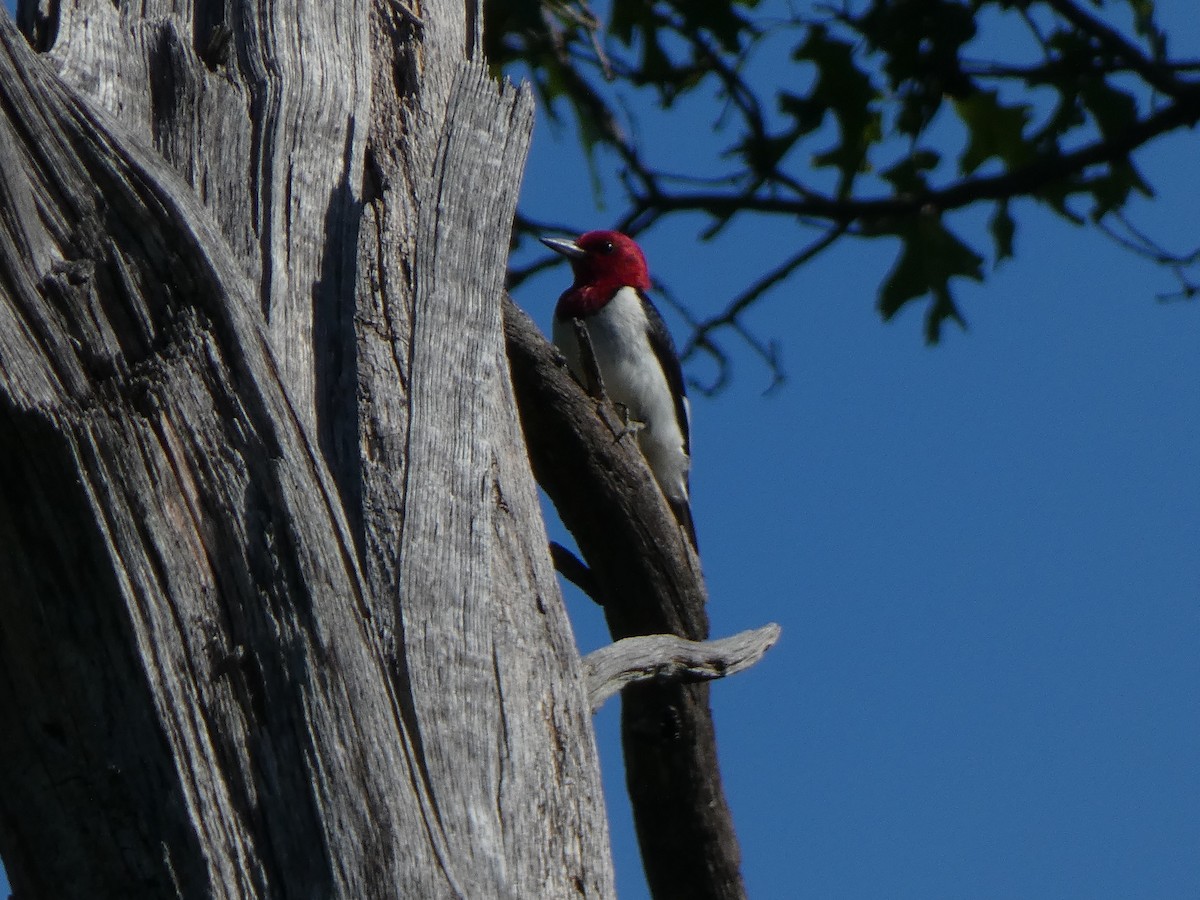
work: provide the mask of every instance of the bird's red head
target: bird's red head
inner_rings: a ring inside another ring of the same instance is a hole
[[[645,257],[635,241],[622,233],[608,230],[589,231],[574,241],[543,238],[543,243],[569,259],[574,273],[574,285],[563,297],[561,302],[572,308],[572,315],[584,315],[603,306],[622,288],[628,286],[643,291],[649,290],[651,285]]]
[[[575,241],[576,246],[583,251],[582,255],[570,258],[577,284],[612,283],[618,287],[631,286],[640,290],[649,290],[650,282],[646,260],[640,248],[634,240],[619,232],[604,230],[586,232]]]

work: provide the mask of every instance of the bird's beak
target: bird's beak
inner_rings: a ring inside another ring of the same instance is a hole
[[[541,242],[551,249],[571,260],[581,259],[587,255],[585,250],[578,246],[574,241],[565,239],[541,237]]]

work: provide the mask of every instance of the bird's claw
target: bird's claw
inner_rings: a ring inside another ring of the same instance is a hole
[[[606,423],[614,435],[615,440],[619,442],[626,437],[631,436],[635,438],[646,427],[645,423],[632,418],[628,408],[625,404],[613,402],[612,406],[616,409],[620,420],[614,424],[609,414],[607,405],[601,407]]]

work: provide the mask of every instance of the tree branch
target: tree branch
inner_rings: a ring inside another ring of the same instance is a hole
[[[699,211],[718,216],[735,213],[754,212],[793,216],[814,216],[841,223],[868,222],[909,215],[930,207],[942,211],[957,209],[978,201],[1007,199],[1030,194],[1056,181],[1094,165],[1123,160],[1133,150],[1155,137],[1182,126],[1191,126],[1200,120],[1200,89],[1188,92],[1171,104],[1133,124],[1119,135],[1095,141],[1069,153],[1044,155],[1025,165],[996,175],[963,178],[940,188],[885,197],[846,199],[823,196],[796,198],[772,196],[745,196],[733,193],[685,193],[636,198],[639,205],[651,204],[665,212]]]
[[[1014,7],[1042,52],[1037,64],[963,58],[967,45],[953,47],[953,68],[965,79],[1016,79],[1056,91],[1060,101],[1049,119],[1027,135],[1025,123],[1003,125],[1007,150],[969,115],[955,111],[969,149],[1001,164],[950,176],[944,166],[893,179],[896,188],[854,189],[869,149],[873,171],[887,173],[892,162],[905,163],[901,120],[915,96],[927,94],[936,108],[945,92],[940,73],[905,56],[909,38],[874,32],[881,24],[853,15],[845,5],[821,8],[814,19],[792,12],[774,29],[762,30],[763,16],[692,16],[674,2],[656,8],[637,24],[649,46],[661,48],[651,67],[642,55],[613,44],[605,69],[632,90],[653,90],[664,114],[677,97],[696,91],[723,103],[713,130],[730,141],[712,162],[724,173],[714,181],[667,171],[644,158],[635,136],[613,126],[625,97],[621,89],[600,84],[593,71],[594,30],[583,32],[578,23],[556,27],[555,61],[564,70],[563,83],[546,92],[570,100],[580,120],[580,135],[591,149],[612,150],[623,164],[619,177],[626,204],[611,226],[635,236],[677,213],[700,212],[699,239],[707,241],[744,213],[817,221],[843,229],[837,234],[896,234],[903,242],[913,216],[1028,196],[1043,199],[1068,218],[1074,217],[1062,200],[1090,195],[1106,213],[1123,204],[1131,155],[1149,141],[1200,121],[1200,83],[1188,76],[1200,65],[1195,58],[1170,59],[1150,8],[1139,11],[1137,36],[1128,36],[1088,9],[1085,0],[1030,0]],[[711,354],[718,368],[716,378],[701,390],[721,389],[729,374],[728,355],[710,335],[726,327],[738,333],[769,365],[774,384],[780,376],[773,348],[744,331],[738,315],[805,262],[785,257],[723,311],[694,326],[687,349]],[[767,89],[744,64],[766,35],[792,29],[804,36],[791,59],[817,68],[817,87],[798,93],[788,80]],[[796,173],[804,168],[800,152],[831,117],[842,131],[841,144],[820,153],[815,165],[839,169],[839,184],[814,191]],[[934,300],[932,321],[958,316],[949,292],[925,291]],[[949,154],[917,138],[906,162],[918,151],[942,164]],[[835,100],[838,86],[855,88],[855,100],[843,109]],[[540,261],[510,273],[513,286],[544,266]],[[972,5],[977,17],[987,6],[1013,6],[994,0]],[[810,57],[803,47],[819,32],[824,35]],[[1096,92],[1080,99],[1084,81]],[[941,187],[925,184],[926,177],[942,181]]]
[[[551,556],[555,569],[568,581],[573,584],[594,601],[597,599],[597,589],[594,577],[588,566],[566,547],[556,542],[551,541],[549,547]]]
[[[835,225],[817,240],[802,249],[766,274],[728,303],[722,311],[701,321],[691,323],[693,331],[680,354],[685,360],[699,348],[705,349],[717,358],[720,369],[717,381],[707,388],[701,387],[707,393],[712,393],[724,386],[728,373],[728,362],[723,353],[711,342],[710,333],[723,326],[733,326],[767,364],[773,377],[768,391],[780,384],[784,377],[779,361],[771,346],[765,346],[742,328],[739,317],[758,298],[836,241],[847,230],[848,224]]]
[[[609,698],[628,685],[649,680],[704,681],[736,674],[755,664],[778,640],[781,628],[773,623],[726,638],[701,642],[691,641],[672,635],[654,635],[625,638],[588,654],[583,660],[589,700],[594,713]]]
[[[504,297],[505,332],[514,389],[535,476],[550,497],[590,567],[613,639],[669,633],[698,642],[708,637],[707,598],[700,565],[634,442],[613,440],[612,430],[598,413],[598,407],[569,374],[561,355],[545,340],[526,314]],[[622,694],[622,727],[627,780],[646,873],[653,896],[711,900],[739,900],[746,896],[740,873],[740,852],[720,777],[707,684],[647,683],[628,686]]]
[[[1077,29],[1093,37],[1103,46],[1140,75],[1150,85],[1166,94],[1173,96],[1195,91],[1197,86],[1181,82],[1175,77],[1169,66],[1163,66],[1146,56],[1142,50],[1108,25],[1079,7],[1071,0],[1042,0],[1052,9]]]

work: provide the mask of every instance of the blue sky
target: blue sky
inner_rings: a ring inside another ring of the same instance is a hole
[[[1195,547],[1200,528],[1200,307],[1193,303],[1160,304],[1154,296],[1177,287],[1166,272],[1140,263],[1104,239],[1017,203],[1017,254],[980,285],[956,284],[970,330],[946,327],[942,346],[924,346],[917,306],[885,325],[874,311],[876,289],[896,257],[892,243],[846,243],[796,275],[748,316],[756,335],[780,340],[788,382],[766,397],[767,373],[749,353],[737,354],[735,384],[716,398],[693,397],[694,505],[717,636],[774,621],[784,626],[781,642],[759,666],[712,689],[724,775],[741,840],[748,889],[754,898],[1200,897],[1200,562]],[[681,221],[643,239],[653,273],[702,315],[717,311],[746,284],[809,238],[781,222],[745,219],[716,244],[698,243],[699,220]],[[522,201],[533,218],[599,228],[620,209],[613,194],[597,212],[585,163],[569,137],[540,118]],[[1155,147],[1141,163],[1160,197],[1136,205],[1136,221],[1180,251],[1200,244],[1194,134]],[[616,705],[597,717],[621,897],[646,898],[620,770]],[[710,150],[711,105],[685,127],[658,124],[643,111],[641,132],[651,144],[670,145],[676,171]],[[548,329],[554,300],[570,279],[562,266],[521,287],[517,299]],[[584,650],[606,642],[602,621],[586,600],[571,594],[570,607]],[[1182,0],[1158,4],[1183,56],[1199,36]],[[988,210],[953,217],[967,235],[982,235]]]
[[[782,340],[789,382],[764,398],[765,375],[745,358],[733,388],[714,399],[694,399],[694,501],[717,636],[772,621],[783,624],[783,640],[757,668],[713,688],[725,779],[741,837],[750,894],[755,897],[1186,897],[1200,893],[1200,715],[1200,567],[1195,548],[1200,522],[1200,404],[1196,376],[1200,312],[1194,304],[1156,305],[1153,294],[1169,286],[1162,273],[1140,266],[1094,235],[1064,227],[1035,212],[1019,238],[1018,256],[981,287],[960,289],[971,331],[949,330],[942,347],[924,347],[918,309],[885,326],[872,311],[874,290],[892,257],[866,245],[847,246],[796,277],[751,317],[760,333]],[[779,236],[746,233],[724,255],[698,246],[685,235],[645,241],[653,268],[680,295],[713,310],[739,283],[725,271]],[[623,800],[615,708],[599,718],[622,897],[645,897]],[[1179,188],[1146,212],[1169,233],[1200,235],[1181,149],[1156,155],[1156,183]],[[562,157],[546,141],[536,149],[526,193],[535,203]],[[518,299],[546,324],[562,271],[522,290]],[[578,598],[570,605],[585,649],[605,641],[599,616]],[[561,183],[543,202],[588,227],[604,218],[562,209]]]
[[[747,884],[753,898],[1179,898],[1200,896],[1200,473],[1200,305],[1156,303],[1154,294],[1174,288],[1166,273],[1136,261],[1094,233],[1071,228],[1031,205],[1018,205],[1017,259],[1004,264],[982,285],[957,285],[969,332],[947,327],[941,347],[922,344],[920,308],[883,325],[874,311],[875,290],[895,257],[891,243],[846,243],[800,272],[753,311],[748,321],[759,335],[780,340],[788,382],[768,396],[761,364],[737,350],[735,383],[716,398],[694,397],[694,505],[717,636],[773,621],[783,625],[782,641],[755,669],[713,686],[724,778],[741,838]],[[697,243],[698,220],[683,220],[643,240],[653,273],[701,313],[713,310],[800,240],[781,223],[743,221],[716,246]],[[588,170],[568,132],[557,133],[540,117],[523,196],[529,214],[586,228],[608,225],[618,201],[598,212]],[[1137,206],[1138,222],[1182,250],[1200,243],[1195,135],[1156,146],[1142,165],[1161,196]],[[597,716],[621,897],[646,898],[624,795],[615,702]],[[553,302],[570,277],[560,266],[523,285],[516,298],[548,330]],[[567,600],[584,651],[606,642],[601,617],[574,593]],[[1198,37],[1185,0],[1159,3],[1181,47]],[[985,217],[970,212],[955,221],[978,231]]]

